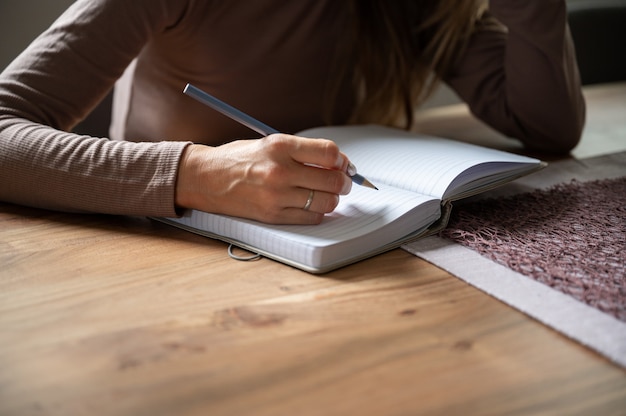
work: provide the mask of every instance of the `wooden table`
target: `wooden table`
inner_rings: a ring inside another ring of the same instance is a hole
[[[253,262],[238,262],[227,257],[226,245],[141,218],[64,214],[0,203],[0,415],[360,415],[475,414],[479,415],[572,414],[626,414],[626,372],[590,351],[424,261],[398,249],[323,276],[314,276],[265,259]],[[588,89],[590,108],[615,99],[616,87],[626,98],[626,86]],[[480,130],[457,106],[447,115]],[[452,126],[438,109],[433,122],[422,126]]]

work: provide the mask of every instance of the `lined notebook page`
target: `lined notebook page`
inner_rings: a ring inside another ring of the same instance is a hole
[[[517,167],[525,169],[540,164],[539,160],[438,137],[423,136],[401,130],[371,125],[359,126],[325,127],[307,130],[298,134],[308,137],[327,138],[334,140],[342,150],[358,168],[359,172],[377,186],[381,183],[433,196],[442,199],[449,197],[452,191],[445,193],[453,182],[455,187],[467,182],[472,182],[485,175],[506,172]],[[471,172],[465,172],[474,167]]]
[[[395,241],[415,230],[423,228],[438,219],[440,214],[440,200],[382,185],[378,191],[356,185],[350,194],[342,197],[336,210],[326,216],[322,224],[309,226],[287,225],[279,226],[263,224],[254,221],[206,213],[198,211],[189,211],[181,218],[169,220],[213,234],[244,242],[258,249],[266,254],[270,253],[279,258],[283,258],[315,268],[366,252]]]

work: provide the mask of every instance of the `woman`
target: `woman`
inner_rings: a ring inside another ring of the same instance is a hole
[[[3,72],[0,78],[0,201],[69,211],[174,216],[184,207],[278,223],[315,224],[336,207],[340,195],[350,192],[351,181],[344,173],[349,161],[332,142],[279,134],[258,140],[236,140],[253,136],[250,131],[182,94],[185,83],[192,83],[287,134],[318,125],[369,122],[411,126],[413,111],[441,79],[454,89],[480,119],[535,150],[566,153],[579,141],[584,118],[584,106],[572,43],[567,30],[564,0],[491,0],[487,11],[482,1],[464,0],[353,1],[315,0],[284,1],[272,0],[133,0],[79,0]],[[69,132],[116,83],[111,139],[80,136]],[[310,190],[315,190],[315,199],[305,207]]]

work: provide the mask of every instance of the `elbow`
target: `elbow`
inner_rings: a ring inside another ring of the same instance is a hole
[[[546,151],[552,154],[557,155],[566,155],[570,153],[579,143],[582,137],[582,128],[580,131],[569,134],[562,134],[556,139],[552,139],[553,146],[546,149]]]
[[[568,155],[581,141],[585,123],[585,105],[583,100],[577,107],[566,116],[562,116],[549,122],[547,120],[535,126],[521,129],[518,139],[530,150],[553,155]]]
[[[545,106],[540,106],[522,111],[513,111],[509,108],[502,116],[499,130],[507,136],[518,140],[530,151],[557,156],[569,154],[580,142],[585,124],[586,112],[586,105],[583,95],[579,94],[575,99],[571,99],[549,109]]]
[[[566,100],[552,100],[558,103],[548,106],[541,102],[530,105],[515,106],[507,105],[493,105],[471,108],[472,114],[505,136],[519,141],[529,151],[557,156],[569,154],[579,143],[582,137],[586,114],[586,106],[582,91],[575,96],[571,96]]]
[[[562,155],[567,155],[577,146],[581,139],[582,135],[582,129],[575,129],[572,128],[568,129],[556,130],[553,132],[531,133],[528,135],[520,137],[520,139],[526,148],[534,152],[538,152],[557,156]]]

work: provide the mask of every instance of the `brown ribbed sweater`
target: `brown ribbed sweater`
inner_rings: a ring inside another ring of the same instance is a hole
[[[32,43],[0,76],[0,200],[27,205],[68,211],[175,216],[174,191],[178,165],[183,149],[192,141],[214,145],[255,134],[180,93],[189,81],[282,131],[293,132],[324,123],[327,80],[333,75],[333,48],[345,31],[347,17],[344,2],[331,0],[302,0],[287,2],[276,0],[78,0],[45,32]],[[446,82],[466,101],[477,116],[495,128],[533,148],[565,152],[578,142],[584,120],[584,103],[572,45],[566,25],[566,13],[564,0],[491,0],[491,13],[508,27],[508,33],[483,30],[474,35],[466,52]],[[117,82],[111,139],[80,136],[69,132],[107,93]],[[335,104],[335,119],[345,120],[353,103],[346,87]]]

